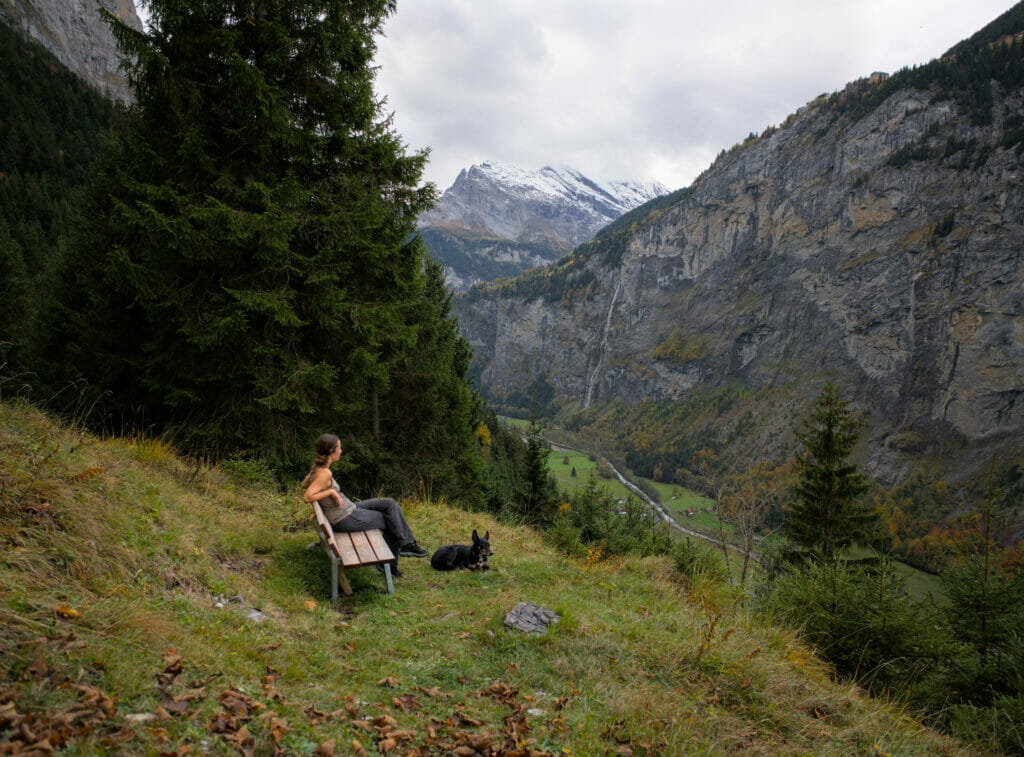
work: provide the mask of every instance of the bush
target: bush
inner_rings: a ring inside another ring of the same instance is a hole
[[[730,576],[723,556],[717,547],[703,540],[687,538],[678,540],[673,544],[670,554],[677,569],[682,573],[692,579],[699,577],[710,577],[726,582]]]
[[[772,620],[797,628],[806,640],[844,676],[853,676],[873,690],[892,692],[896,689],[934,690],[923,680],[933,675],[934,665],[952,652],[952,642],[939,627],[936,610],[907,596],[902,578],[896,573],[891,561],[883,559],[878,564],[867,566],[836,560],[812,563],[781,576],[762,606],[762,613]]]
[[[546,534],[548,539],[569,553],[579,556],[586,553],[588,549],[600,547],[603,554],[629,554],[647,556],[671,553],[673,543],[664,524],[644,505],[632,499],[624,506],[616,506],[592,476],[586,486],[576,491],[569,502],[562,505]]]

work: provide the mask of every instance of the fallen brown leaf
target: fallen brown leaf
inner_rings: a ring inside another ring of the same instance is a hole
[[[330,739],[323,742],[316,747],[314,751],[314,757],[334,757],[335,739]]]
[[[266,673],[261,678],[261,682],[264,686],[273,685],[280,676],[279,672],[268,665],[265,668]]]
[[[166,689],[175,683],[177,678],[184,669],[184,664],[182,658],[172,649],[168,649],[164,655],[164,662],[165,666],[164,670],[156,674],[157,682],[162,689]]]
[[[209,675],[202,679],[190,681],[188,685],[190,689],[199,689],[204,688],[212,682],[224,675],[220,671]]]
[[[280,745],[284,736],[289,731],[287,720],[281,717],[272,711],[268,711],[259,716],[259,719],[267,729],[270,736],[274,743]]]
[[[380,686],[391,688],[397,688],[401,683],[395,678],[391,676],[387,676],[376,683]]]
[[[45,650],[41,650],[34,662],[26,668],[21,678],[28,679],[30,676],[24,674],[31,674],[31,678],[38,682],[49,673],[52,672],[46,662]]]
[[[115,731],[104,736],[100,740],[100,744],[108,747],[123,744],[134,739],[136,736],[134,729],[129,726],[123,726]]]
[[[183,697],[171,697],[165,695],[161,702],[160,708],[171,715],[183,716],[189,713],[189,706],[190,700]],[[158,717],[162,716],[157,712]]]
[[[310,720],[311,725],[315,726],[327,720],[330,717],[325,713],[316,709],[314,705],[310,704],[304,711],[307,716]]]
[[[389,715],[384,714],[376,716],[372,720],[373,725],[381,734],[397,729],[398,725],[397,720]]]
[[[422,706],[419,700],[412,694],[405,694],[400,697],[396,697],[392,699],[392,704],[405,712],[421,709]]]
[[[220,703],[226,710],[240,714],[250,714],[255,710],[260,710],[265,709],[265,705],[259,702],[255,701],[250,697],[242,692],[235,689],[227,689],[222,692],[219,699]]]
[[[189,745],[185,744],[184,745],[180,745],[177,749],[171,752],[164,752],[160,753],[159,757],[181,757],[184,755],[189,754],[191,750]]]
[[[216,715],[210,723],[209,729],[215,733],[234,733],[239,730],[239,721],[237,716],[226,713],[221,713]]]
[[[244,725],[236,732],[231,734],[225,735],[225,740],[238,749],[246,757],[252,757],[255,753],[255,741],[245,725]]]

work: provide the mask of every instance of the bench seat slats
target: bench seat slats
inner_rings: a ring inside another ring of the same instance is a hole
[[[377,530],[365,532],[370,545],[379,561],[390,561],[394,559],[394,554],[385,541],[381,532]]]
[[[340,533],[335,533],[334,538],[340,550],[339,558],[340,558],[344,567],[357,567],[364,564],[367,564],[366,555],[360,551],[355,538],[362,534]],[[374,557],[370,551],[369,558],[369,565],[374,563]]]

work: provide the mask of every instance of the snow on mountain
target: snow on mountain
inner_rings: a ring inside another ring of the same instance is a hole
[[[496,162],[486,162],[461,171],[452,186],[445,191],[436,209],[419,217],[419,225],[422,235],[435,257],[444,264],[447,284],[455,290],[465,290],[477,282],[516,274],[526,269],[554,261],[581,243],[590,239],[602,228],[626,212],[668,191],[661,184],[633,182],[597,183],[571,167],[549,165],[535,172]]]
[[[669,190],[657,182],[617,182],[601,184],[566,166],[548,166],[536,171],[496,162],[485,162],[463,170],[449,189],[445,191],[437,208],[420,217],[420,227],[460,228],[526,243],[546,239],[568,249],[593,237],[596,232],[622,214]]]

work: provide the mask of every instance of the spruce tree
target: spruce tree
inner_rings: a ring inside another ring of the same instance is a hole
[[[833,383],[828,383],[822,391],[810,416],[803,421],[796,435],[805,449],[805,454],[796,458],[796,499],[786,511],[785,528],[790,543],[823,558],[832,558],[852,544],[867,542],[878,519],[877,513],[859,501],[868,488],[866,479],[848,459],[859,438],[859,424]]]
[[[261,455],[279,467],[300,465],[308,456],[310,440],[322,431],[336,431],[349,441],[379,432],[373,411],[390,386],[394,369],[418,337],[413,309],[423,287],[422,251],[414,236],[416,215],[433,203],[433,186],[417,187],[427,155],[407,155],[373,91],[374,38],[395,6],[393,0],[194,1],[148,0],[151,28],[143,34],[111,19],[137,100],[97,171],[76,243],[63,268],[67,287],[53,338],[68,348],[61,363],[89,380],[97,393],[105,393],[108,420],[154,425],[195,450],[218,454],[239,450]]]
[[[482,405],[466,377],[471,357],[471,348],[461,333],[457,320],[451,313],[452,294],[445,285],[442,265],[425,255],[425,282],[414,310],[417,341],[396,365],[389,392],[382,398],[379,416],[382,433],[381,451],[392,460],[398,487],[407,490],[421,485],[430,492],[443,491],[458,497],[467,505],[483,506],[483,455],[476,431],[481,422]]]
[[[521,491],[515,506],[519,514],[527,524],[535,526],[547,526],[553,521],[556,511],[557,488],[548,466],[549,449],[547,443],[541,436],[541,428],[534,416],[530,422],[526,439],[526,447]]]

